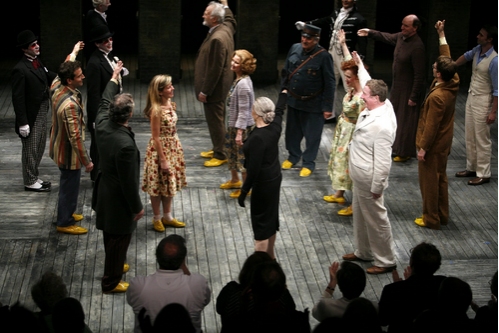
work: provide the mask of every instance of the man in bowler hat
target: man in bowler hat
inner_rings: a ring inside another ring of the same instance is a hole
[[[102,95],[112,75],[113,71],[117,64],[118,58],[113,55],[113,34],[106,25],[98,25],[91,30],[89,42],[94,44],[95,48],[88,61],[86,69],[87,87],[87,123],[91,136],[90,155],[94,164],[94,168],[91,173],[92,182],[96,180],[99,167],[99,158],[95,138],[95,128],[94,124]],[[120,89],[122,91],[121,81],[121,75],[128,75],[128,70],[124,67],[118,81]]]
[[[22,50],[23,56],[13,69],[11,76],[12,90],[12,101],[16,117],[15,122],[15,130],[22,142],[22,172],[25,191],[46,192],[51,191],[51,183],[39,178],[39,166],[45,150],[47,133],[47,115],[49,108],[49,86],[57,74],[47,70],[40,59],[40,47],[37,36],[30,30],[25,30],[17,35],[17,47]]]

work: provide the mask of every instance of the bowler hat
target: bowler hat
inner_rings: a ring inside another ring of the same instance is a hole
[[[310,24],[305,24],[305,25],[302,30],[302,36],[307,37],[320,37],[321,30],[322,29],[318,27]]]
[[[103,40],[113,36],[115,34],[111,32],[110,32],[107,26],[103,24],[99,24],[91,29],[90,33],[89,42],[95,42]]]
[[[30,44],[38,39],[38,37],[34,35],[34,33],[30,30],[24,30],[17,35],[17,46],[15,47],[21,47],[26,46]]]

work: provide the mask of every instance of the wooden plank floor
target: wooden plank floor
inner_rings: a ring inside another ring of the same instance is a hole
[[[90,209],[92,187],[88,174],[82,175],[78,209],[85,217],[81,224],[90,230],[86,236],[59,235],[55,230],[56,210],[59,181],[58,169],[47,155],[40,166],[41,178],[52,181],[53,189],[50,193],[33,193],[23,191],[20,159],[21,143],[13,130],[13,113],[8,74],[12,62],[0,63],[0,302],[11,305],[18,300],[32,310],[36,309],[30,295],[30,288],[46,270],[52,270],[62,276],[72,297],[79,298],[85,310],[87,323],[94,332],[132,332],[134,316],[123,295],[101,295],[100,286],[104,255],[102,236],[95,228],[95,213]],[[218,186],[230,176],[226,167],[205,169],[199,152],[210,147],[210,141],[201,106],[194,98],[192,82],[192,56],[182,62],[184,77],[175,90],[179,113],[178,132],[185,151],[188,186],[174,198],[174,215],[187,224],[187,228],[157,233],[151,229],[151,209],[147,195],[143,194],[146,213],[133,236],[128,255],[131,268],[124,279],[129,280],[134,276],[150,274],[156,270],[154,251],[157,244],[166,234],[177,233],[187,238],[188,251],[187,263],[191,270],[207,276],[213,293],[212,300],[203,313],[204,332],[219,332],[220,320],[215,310],[215,299],[224,284],[236,278],[243,262],[253,250],[252,234],[249,219],[249,208],[243,209]],[[492,126],[493,151],[491,184],[471,188],[453,174],[465,167],[464,124],[464,107],[466,93],[459,94],[456,112],[454,141],[448,164],[449,188],[451,215],[449,225],[439,232],[414,226],[413,219],[421,214],[421,200],[418,182],[417,163],[414,159],[404,164],[393,164],[390,178],[390,186],[385,193],[385,200],[393,230],[399,271],[409,263],[410,249],[422,241],[434,243],[442,253],[443,263],[439,273],[460,277],[471,285],[475,301],[481,305],[487,302],[490,294],[487,282],[497,269],[498,238],[497,163],[497,124]],[[278,234],[276,246],[277,257],[287,276],[288,286],[300,311],[314,306],[327,282],[329,264],[353,249],[352,217],[339,217],[336,212],[341,206],[323,202],[322,196],[332,191],[326,171],[334,125],[327,124],[324,130],[316,170],[311,177],[303,179],[298,176],[299,168],[283,172],[280,212],[282,229]],[[132,74],[125,81],[125,90],[133,92],[137,108],[131,124],[136,134],[137,143],[143,154],[150,135],[148,124],[141,114],[145,102],[147,86],[138,82],[134,75],[136,67],[132,57],[123,57]],[[368,283],[363,296],[375,300],[379,298],[383,286],[391,281],[391,275],[367,276]],[[256,95],[276,99],[278,85],[256,86]],[[287,158],[283,137],[280,143],[280,160]],[[318,323],[311,317],[312,328]]]

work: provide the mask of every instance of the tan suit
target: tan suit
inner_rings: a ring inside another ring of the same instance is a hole
[[[353,219],[355,255],[364,260],[374,260],[374,265],[380,267],[391,267],[395,265],[391,227],[384,203],[383,195],[377,199],[373,198],[372,193],[381,194],[388,185],[388,178],[391,166],[391,158],[392,146],[395,139],[397,124],[394,111],[390,101],[386,100],[384,105],[370,111],[366,109],[359,116],[350,145],[349,154],[349,165],[350,175],[353,182]]]
[[[209,131],[213,146],[214,154],[214,158],[221,159],[226,159],[224,151],[225,135],[226,130],[224,125],[225,117],[225,101],[234,77],[234,73],[230,70],[232,57],[234,50],[234,41],[233,36],[236,30],[236,22],[230,9],[226,7],[225,18],[223,23],[214,28],[207,36],[201,45],[196,58],[194,74],[194,82],[196,97],[201,92],[207,96],[207,103],[204,103],[204,109]]]

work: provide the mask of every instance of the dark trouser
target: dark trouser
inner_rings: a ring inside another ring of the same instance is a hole
[[[320,144],[322,132],[324,124],[324,117],[322,112],[316,113],[301,111],[288,106],[287,120],[286,124],[285,137],[286,148],[289,154],[288,160],[295,165],[302,158],[302,166],[307,168],[313,171],[315,167],[315,160],[317,156]],[[304,137],[306,148],[304,152],[301,151],[301,142]]]
[[[425,157],[425,161],[419,161],[418,166],[419,180],[423,206],[423,219],[427,227],[434,229],[440,229],[440,226],[448,224],[449,213],[448,190],[448,181],[446,171],[447,162],[449,151],[435,153],[426,153]]]
[[[59,190],[58,203],[57,226],[60,227],[66,227],[76,224],[72,215],[76,210],[79,192],[81,169],[73,170],[59,168],[61,173],[60,178],[60,186]]]
[[[99,168],[99,156],[96,142],[95,131],[93,128],[93,124],[89,124],[90,128],[91,139],[90,150],[90,157],[92,161],[94,167],[90,173],[91,180],[94,181],[96,180]]]
[[[49,100],[47,99],[41,103],[39,111],[33,127],[30,128],[30,135],[25,138],[21,138],[22,144],[22,163],[23,181],[25,186],[33,185],[37,181],[39,174],[38,168],[45,151],[47,131],[47,114],[49,107]]]
[[[104,274],[102,278],[101,286],[103,292],[110,292],[118,285],[122,278],[124,265],[129,244],[130,244],[132,234],[111,234],[103,231],[103,235],[105,252],[105,259]]]
[[[210,135],[213,146],[214,158],[225,160],[226,158],[225,151],[224,151],[226,128],[225,127],[225,108],[224,101],[219,102],[209,103],[204,103],[205,118],[207,122]]]

